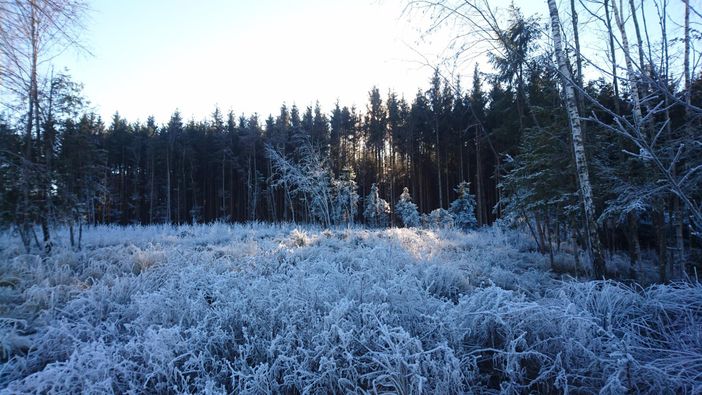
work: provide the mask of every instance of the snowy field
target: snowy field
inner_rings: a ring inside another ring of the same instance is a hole
[[[549,272],[548,258],[530,251],[530,241],[524,236],[492,228],[473,233],[403,229],[370,230],[356,229],[323,230],[311,227],[218,224],[189,227],[105,227],[85,230],[82,252],[69,249],[66,234],[59,232],[54,255],[47,259],[24,254],[18,239],[6,234],[0,236],[0,391],[10,393],[487,393],[702,393],[702,286],[698,283],[643,288],[615,283],[568,280]]]

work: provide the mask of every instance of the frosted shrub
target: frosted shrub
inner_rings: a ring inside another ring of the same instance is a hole
[[[333,176],[327,162],[322,155],[309,141],[305,141],[302,145],[295,148],[300,158],[299,162],[286,157],[269,144],[266,148],[266,153],[271,162],[274,174],[272,186],[283,188],[287,194],[303,199],[309,204],[309,213],[313,218],[326,226],[331,226],[333,214],[333,193],[332,188]]]
[[[383,199],[379,197],[379,193],[377,185],[373,183],[370,191],[365,200],[365,206],[363,214],[367,224],[371,227],[384,227],[388,225],[391,211],[389,204]]]
[[[424,285],[429,292],[437,297],[447,299],[456,302],[460,296],[469,290],[470,286],[469,282],[464,273],[454,268],[446,266],[433,265],[427,268],[423,280]]]
[[[333,222],[336,224],[353,224],[357,214],[359,197],[357,190],[357,185],[355,181],[355,174],[351,168],[344,168],[341,173],[339,179],[332,179],[333,199]]]
[[[442,208],[434,209],[429,215],[422,215],[422,221],[424,226],[429,228],[440,229],[450,228],[454,226],[454,219],[450,212]]]
[[[420,225],[420,217],[415,203],[411,199],[408,188],[404,186],[400,199],[395,206],[395,212],[405,227],[416,227]]]

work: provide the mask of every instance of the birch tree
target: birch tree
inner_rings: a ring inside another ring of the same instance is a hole
[[[38,219],[42,228],[44,249],[47,254],[51,251],[51,239],[49,227],[50,194],[51,181],[43,171],[31,171],[54,154],[46,151],[54,148],[50,144],[42,144],[42,116],[40,84],[43,73],[54,56],[69,47],[80,47],[78,39],[82,29],[81,20],[87,8],[82,0],[12,0],[0,2],[0,84],[4,90],[3,94],[16,97],[26,110],[24,118],[25,122],[24,150],[20,176],[21,203],[18,207],[17,218],[20,232],[26,249],[29,250],[29,233],[31,223]],[[30,209],[38,202],[38,211],[34,219]],[[33,190],[38,190],[37,197],[33,196]]]
[[[300,149],[301,162],[297,163],[290,159],[283,156],[270,145],[266,147],[266,153],[272,162],[273,178],[270,183],[274,187],[283,187],[288,189],[284,192],[293,196],[297,196],[308,203],[311,217],[327,227],[332,225],[334,199],[332,187],[334,180],[328,165],[323,156],[307,142]]]
[[[565,104],[571,128],[572,141],[581,198],[584,211],[587,239],[589,248],[592,255],[594,276],[598,278],[605,276],[605,265],[596,225],[592,190],[588,168],[588,164],[582,136],[581,121],[576,99],[573,79],[568,65],[562,42],[560,20],[555,0],[547,0],[550,13],[553,44],[561,80],[565,96]]]

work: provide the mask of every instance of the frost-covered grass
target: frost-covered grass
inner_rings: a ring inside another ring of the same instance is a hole
[[[353,229],[325,230],[291,225],[214,225],[187,227],[103,227],[86,231],[82,252],[66,247],[66,234],[59,233],[55,253],[49,258],[23,254],[18,241],[8,234],[0,235],[0,389],[10,393],[413,393],[463,393],[467,392],[554,393],[702,393],[702,285],[680,283],[642,288],[609,282],[562,281],[548,272],[548,258],[528,251],[528,238],[493,228],[471,233],[400,229],[374,230]]]

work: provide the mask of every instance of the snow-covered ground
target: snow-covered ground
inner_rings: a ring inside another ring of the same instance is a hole
[[[0,391],[12,393],[420,393],[502,392],[509,393],[582,392],[627,393],[702,393],[702,285],[681,283],[643,288],[610,282],[565,281],[548,272],[548,258],[532,252],[527,237],[493,228],[471,233],[409,229],[364,230],[356,229],[323,230],[312,227],[216,224],[188,227],[104,227],[87,229],[82,252],[68,248],[65,233],[59,233],[54,254],[48,258],[24,254],[17,239],[8,234],[0,235]]]

